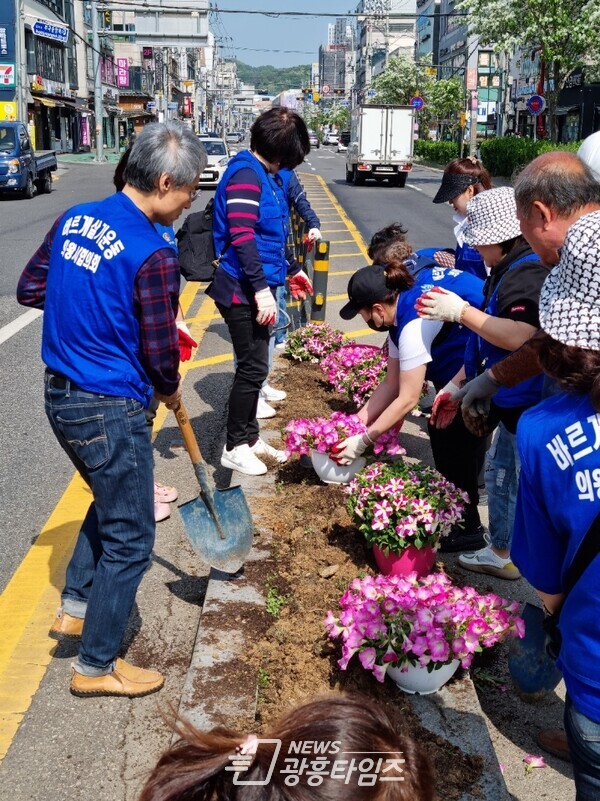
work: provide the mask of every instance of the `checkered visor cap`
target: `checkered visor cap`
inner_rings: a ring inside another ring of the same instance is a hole
[[[467,221],[463,233],[464,239],[471,246],[500,244],[521,235],[520,223],[517,217],[514,190],[510,187],[500,187],[479,193],[470,200],[467,206]]]
[[[592,350],[600,350],[600,210],[582,217],[569,228],[558,264],[548,275],[541,289],[539,305],[539,316],[542,329],[554,339],[566,345]]]

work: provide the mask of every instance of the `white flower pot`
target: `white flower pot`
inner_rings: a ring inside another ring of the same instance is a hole
[[[389,666],[386,674],[395,682],[397,686],[405,692],[412,694],[427,695],[438,691],[454,674],[461,663],[458,659],[429,672],[426,667],[409,665],[406,671],[402,672],[400,667]]]
[[[322,453],[315,450],[311,450],[311,455],[312,463],[316,473],[323,482],[328,483],[348,483],[366,464],[366,459],[363,457],[356,458],[350,465],[339,465],[330,459],[327,453]]]

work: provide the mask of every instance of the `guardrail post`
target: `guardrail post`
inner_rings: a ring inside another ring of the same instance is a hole
[[[315,242],[314,260],[312,273],[313,293],[311,301],[310,318],[310,322],[324,322],[326,313],[326,304],[328,281],[330,242],[322,239]]]

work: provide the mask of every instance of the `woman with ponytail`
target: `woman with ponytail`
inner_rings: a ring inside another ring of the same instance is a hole
[[[349,302],[341,309],[340,316],[347,321],[358,315],[375,331],[389,331],[390,343],[386,377],[359,412],[359,416],[367,426],[367,434],[351,437],[336,446],[336,459],[347,464],[360,455],[384,433],[401,422],[418,403],[424,380],[430,380],[438,391],[462,368],[468,332],[459,321],[450,323],[420,319],[414,305],[424,290],[442,289],[470,296],[474,304],[481,304],[483,297],[483,282],[473,275],[431,264],[415,271],[414,251],[409,243],[398,240],[394,245],[394,256],[385,264],[375,264],[358,270],[351,278],[348,285]],[[429,426],[431,444],[436,467],[446,478],[468,494],[463,531],[465,546],[477,548],[485,544],[478,508],[478,477],[485,455],[485,440],[468,432],[461,417],[457,415],[447,428],[436,430],[432,422]]]
[[[433,772],[426,755],[413,740],[397,733],[395,726],[384,710],[365,697],[340,695],[313,700],[289,712],[264,736],[243,736],[221,726],[205,734],[180,719],[175,728],[181,739],[161,757],[144,787],[139,801],[284,801],[397,801],[433,801],[436,796]]]
[[[597,543],[600,538],[600,306],[600,210],[583,216],[569,228],[559,261],[545,281],[540,294],[539,317],[543,334],[531,340],[545,373],[555,380],[563,391],[548,398],[522,414],[516,433],[521,466],[511,558],[539,595],[548,613],[560,612],[561,645],[557,663],[564,677],[567,693],[564,717],[578,800],[598,799],[600,784],[600,690],[597,665],[600,658],[600,557]],[[576,555],[581,569],[569,580]]]

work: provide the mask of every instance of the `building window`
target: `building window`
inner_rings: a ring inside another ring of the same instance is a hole
[[[65,78],[64,73],[64,51],[62,46],[43,39],[39,37],[35,37],[35,47],[36,69],[32,71],[46,79],[57,82],[64,82]]]
[[[60,17],[64,19],[64,5],[63,0],[38,0],[39,3],[49,8]]]
[[[37,67],[35,47],[35,38],[31,30],[25,28],[25,47],[26,51],[27,73],[30,74],[37,74]]]

